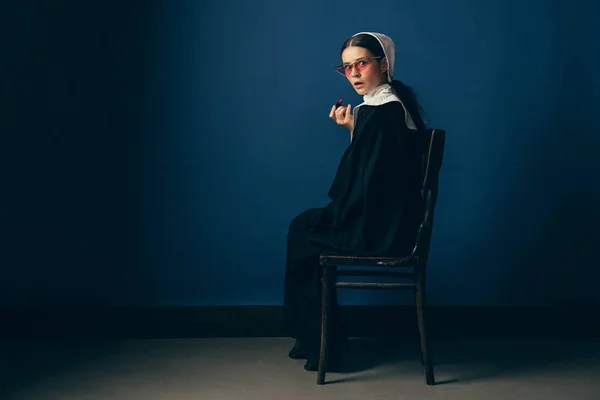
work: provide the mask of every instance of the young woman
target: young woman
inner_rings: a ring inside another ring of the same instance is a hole
[[[326,207],[307,210],[295,218],[290,225],[287,240],[287,252],[284,303],[284,321],[287,329],[296,342],[289,354],[291,358],[306,358],[305,370],[317,370],[320,339],[320,287],[318,254],[325,253],[364,255],[406,255],[412,250],[423,211],[421,190],[422,174],[418,138],[419,131],[425,129],[418,105],[410,89],[398,80],[393,80],[395,52],[394,42],[387,36],[379,33],[361,32],[347,39],[342,46],[341,55],[342,64],[335,69],[346,77],[357,93],[364,96],[364,102],[351,110],[350,105],[332,108],[328,117],[350,131],[351,142],[342,157],[329,193],[331,201]],[[347,335],[340,321],[335,291],[332,295],[333,308],[332,343],[333,361],[338,360]]]

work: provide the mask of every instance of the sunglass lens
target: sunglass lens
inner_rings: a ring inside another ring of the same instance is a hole
[[[338,73],[345,76],[346,75],[345,68],[342,66],[337,66],[335,69]]]

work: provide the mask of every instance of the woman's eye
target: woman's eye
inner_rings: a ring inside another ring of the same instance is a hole
[[[363,61],[365,60],[359,62],[359,66],[363,67],[367,65],[367,61]]]

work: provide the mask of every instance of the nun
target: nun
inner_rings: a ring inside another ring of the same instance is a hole
[[[352,109],[350,105],[333,104],[328,117],[350,133],[350,141],[342,156],[328,194],[330,202],[323,207],[306,210],[291,221],[287,237],[286,266],[284,288],[284,321],[287,332],[296,340],[288,356],[295,359],[306,359],[304,370],[316,371],[319,360],[321,304],[319,254],[330,253],[363,256],[405,256],[413,249],[424,206],[421,192],[423,175],[419,145],[419,135],[426,127],[414,94],[410,88],[394,78],[395,46],[391,38],[384,34],[372,32],[360,32],[346,39],[341,48],[341,64],[335,68],[363,98],[363,102]],[[336,370],[348,337],[340,316],[336,293],[332,292],[332,358],[326,369],[330,371]]]

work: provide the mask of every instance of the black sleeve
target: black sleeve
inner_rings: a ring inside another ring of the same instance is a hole
[[[415,230],[415,214],[419,214],[420,200],[420,159],[416,140],[418,132],[410,131],[405,125],[403,108],[400,103],[394,102],[378,106],[361,106],[358,112],[353,141],[344,153],[329,193],[330,201],[314,229],[313,243],[335,251],[347,253],[384,253],[397,247],[404,240],[410,240],[403,237]]]

